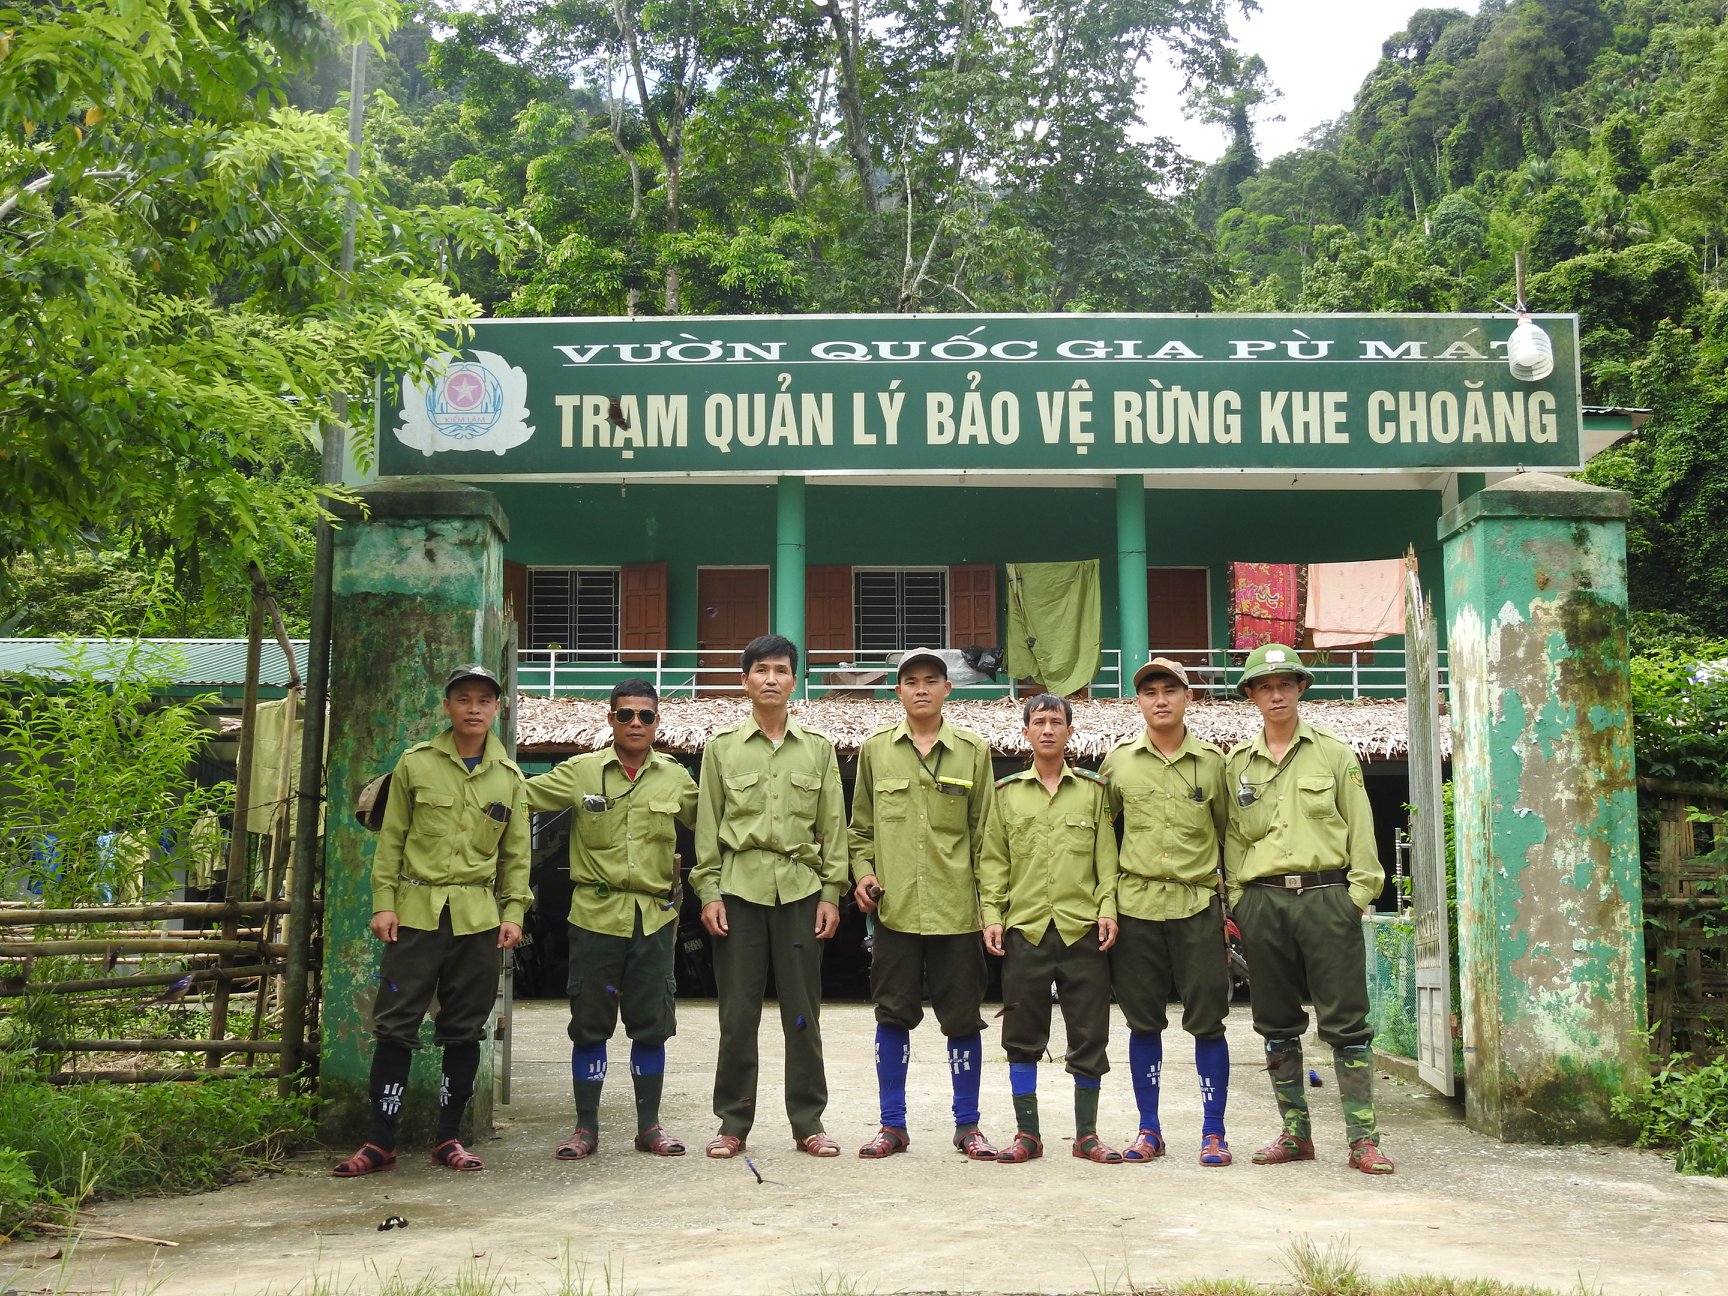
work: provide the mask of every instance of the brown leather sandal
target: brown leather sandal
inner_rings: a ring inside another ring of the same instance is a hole
[[[686,1155],[686,1147],[682,1142],[668,1134],[661,1126],[657,1125],[639,1133],[634,1140],[634,1146],[636,1150],[663,1157],[674,1157]]]
[[[997,1162],[1004,1164],[1018,1164],[1043,1157],[1043,1148],[1039,1136],[1023,1131],[1018,1131],[1008,1146],[998,1153]]]
[[[1072,1156],[1100,1164],[1123,1164],[1122,1153],[1103,1143],[1100,1137],[1094,1132],[1076,1138],[1072,1146]]]
[[[1313,1160],[1315,1155],[1313,1142],[1286,1132],[1280,1134],[1273,1142],[1255,1152],[1250,1160],[1257,1165],[1271,1165]]]
[[[742,1153],[746,1146],[745,1139],[737,1136],[721,1133],[706,1145],[705,1154],[710,1159],[731,1159]]]
[[[353,1178],[391,1170],[396,1166],[396,1153],[368,1141],[356,1153],[336,1165],[331,1171],[332,1177]]]
[[[1145,1163],[1165,1156],[1167,1150],[1165,1142],[1159,1131],[1141,1127],[1136,1137],[1122,1152],[1124,1161],[1131,1163]]]
[[[996,1161],[999,1156],[998,1150],[988,1139],[976,1125],[965,1129],[957,1130],[953,1140],[953,1147],[970,1159],[980,1161]]]
[[[568,1140],[556,1147],[555,1156],[562,1160],[573,1160],[584,1159],[591,1156],[597,1151],[598,1143],[597,1132],[578,1126]]]
[[[470,1152],[455,1138],[436,1145],[432,1150],[433,1163],[461,1172],[477,1172],[484,1169],[484,1162],[478,1157]]]
[[[907,1132],[901,1129],[884,1125],[868,1142],[859,1149],[858,1156],[863,1159],[882,1159],[906,1151],[910,1141]]]
[[[825,1132],[816,1132],[798,1140],[796,1146],[809,1155],[820,1158],[831,1158],[839,1156],[841,1150],[837,1142]]]
[[[1395,1172],[1395,1165],[1379,1148],[1372,1140],[1364,1138],[1352,1145],[1349,1157],[1349,1163],[1351,1167],[1368,1174],[1391,1174]]]

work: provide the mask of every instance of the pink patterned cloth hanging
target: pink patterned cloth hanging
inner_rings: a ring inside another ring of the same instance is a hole
[[[1268,642],[1295,647],[1301,625],[1300,566],[1296,564],[1234,562],[1231,569],[1232,611],[1232,648],[1240,650],[1250,650]]]

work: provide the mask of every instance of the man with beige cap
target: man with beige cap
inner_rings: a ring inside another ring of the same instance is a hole
[[[1113,810],[1123,825],[1117,898],[1119,934],[1111,956],[1113,990],[1130,1028],[1129,1063],[1139,1115],[1138,1137],[1124,1150],[1125,1161],[1148,1162],[1166,1154],[1159,1113],[1167,1006],[1174,996],[1182,1002],[1184,1029],[1193,1037],[1203,1110],[1200,1165],[1219,1167],[1232,1163],[1224,1125],[1230,1069],[1224,1024],[1231,996],[1219,886],[1221,846],[1229,816],[1224,752],[1190,733],[1184,720],[1191,693],[1186,667],[1173,659],[1159,656],[1139,667],[1132,680],[1146,729],[1115,747],[1101,765]]]

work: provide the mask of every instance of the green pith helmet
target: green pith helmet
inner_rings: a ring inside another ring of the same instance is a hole
[[[1299,653],[1293,648],[1270,642],[1253,649],[1245,662],[1237,684],[1238,693],[1246,697],[1248,684],[1255,679],[1273,674],[1288,674],[1298,676],[1306,685],[1314,683],[1313,672],[1303,664]]]

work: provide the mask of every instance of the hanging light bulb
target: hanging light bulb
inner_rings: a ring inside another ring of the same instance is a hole
[[[1553,372],[1554,362],[1552,341],[1545,331],[1533,322],[1529,315],[1521,314],[1508,342],[1507,355],[1511,375],[1519,381],[1536,382],[1548,377]]]

